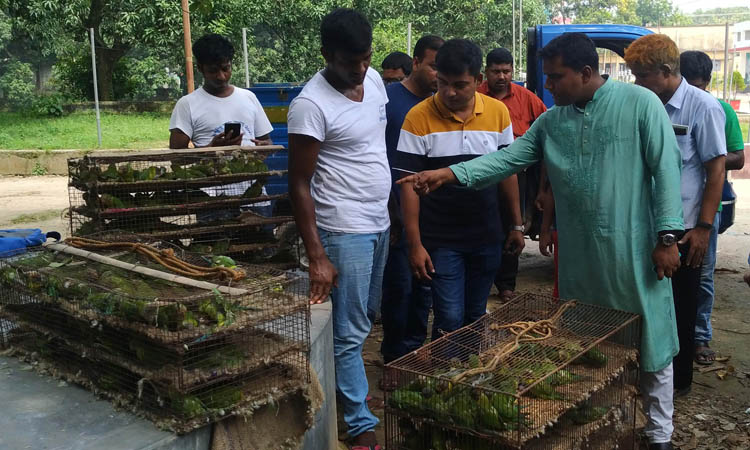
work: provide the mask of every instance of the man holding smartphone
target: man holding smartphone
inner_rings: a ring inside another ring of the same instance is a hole
[[[192,93],[179,99],[172,113],[170,121],[170,133],[169,148],[174,149],[188,148],[190,141],[196,147],[211,147],[237,145],[250,146],[271,144],[270,133],[273,129],[271,124],[255,94],[249,90],[237,88],[230,83],[234,48],[230,41],[218,34],[208,34],[197,40],[193,45],[193,53],[196,57],[198,71],[203,75],[204,81],[203,85]],[[201,189],[211,196],[226,195],[242,195],[253,184],[252,180],[217,187]],[[231,215],[239,214],[240,210],[249,209],[268,216],[271,203],[267,201],[243,206]],[[207,222],[227,218],[225,214],[213,211],[200,213],[198,217],[199,222]],[[261,193],[266,194],[265,187]]]
[[[194,147],[207,147],[237,145],[251,146],[271,144],[270,133],[273,128],[256,96],[249,90],[237,88],[230,83],[234,46],[224,37],[217,34],[208,34],[197,40],[193,46],[193,53],[196,57],[198,71],[203,75],[204,81],[203,85],[192,93],[181,98],[175,106],[170,121],[170,132],[169,147],[173,149],[187,148],[192,140]]]

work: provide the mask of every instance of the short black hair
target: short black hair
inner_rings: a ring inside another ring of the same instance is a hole
[[[504,48],[495,48],[487,54],[486,59],[486,66],[488,67],[494,64],[508,64],[513,65],[513,57],[511,53],[508,49]]]
[[[598,72],[599,59],[595,44],[588,36],[582,33],[565,33],[550,41],[539,53],[544,61],[554,59],[559,56],[562,60],[562,64],[578,72],[582,71],[585,66],[590,66],[594,72]]]
[[[231,42],[225,37],[221,35],[212,33],[203,36],[196,41],[192,46],[192,50],[198,64],[219,64],[227,61],[231,62],[233,58],[235,50]]]
[[[701,51],[686,51],[680,54],[680,71],[683,77],[687,80],[694,80],[699,78],[706,82],[710,81],[712,77],[713,63],[709,55]]]
[[[338,8],[323,17],[320,27],[321,42],[322,48],[331,53],[342,51],[355,54],[360,54],[366,52],[371,48],[372,40],[372,27],[368,20],[360,13],[352,9],[346,8]]]
[[[408,76],[412,70],[412,58],[407,54],[399,51],[395,51],[387,55],[383,60],[381,64],[381,69],[402,69],[403,73]]]
[[[420,59],[424,57],[427,50],[432,50],[437,51],[441,48],[444,43],[444,39],[436,35],[425,35],[418,40],[415,46],[414,51],[414,57]]]
[[[482,67],[482,56],[480,48],[474,43],[466,39],[450,39],[437,51],[436,60],[437,71],[449,75],[461,75],[467,72],[474,77],[479,77]]]

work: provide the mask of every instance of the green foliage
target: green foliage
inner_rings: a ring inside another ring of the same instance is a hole
[[[746,85],[743,77],[741,73],[735,70],[732,75],[732,84],[733,96],[736,97],[737,92],[742,91],[746,88]]]
[[[29,64],[24,63],[17,61],[11,61],[5,68],[3,73],[0,77],[0,90],[3,94],[2,102],[14,109],[25,109],[30,105],[33,99],[34,83],[34,74]]]
[[[0,112],[0,149],[98,149],[95,113],[92,111],[74,113],[60,117],[49,117],[29,120],[26,114],[16,113]],[[103,142],[103,148],[166,148],[168,143],[169,115],[150,113],[128,114],[118,114],[102,110],[101,115]]]
[[[118,72],[125,72],[120,75],[124,79],[127,87],[121,94],[122,98],[137,100],[151,100],[159,97],[177,99],[181,94],[178,81],[170,73],[166,64],[161,60],[154,56],[150,55],[140,59],[124,58],[118,66]]]
[[[54,92],[56,93],[44,93],[35,95],[32,102],[31,111],[35,114],[41,116],[46,116],[59,117],[63,115],[63,105],[65,102],[65,98],[62,94]]]
[[[43,166],[37,161],[34,166],[32,170],[32,175],[39,176],[47,175],[49,173],[48,172],[47,168]]]
[[[738,7],[717,8],[705,9],[707,10],[700,9],[696,10],[691,17],[693,24],[722,24],[726,22],[735,23],[750,20],[750,7],[746,7],[736,6]]]

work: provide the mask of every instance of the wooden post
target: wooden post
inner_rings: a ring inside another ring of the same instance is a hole
[[[190,23],[189,6],[188,0],[181,0],[182,6],[183,27],[185,52],[186,72],[187,92],[190,93],[194,91],[193,60],[192,56]]]
[[[728,76],[727,78],[728,70],[728,55],[729,33],[729,24],[727,21],[725,24],[725,32],[724,55],[724,72],[723,95],[723,99],[726,103],[728,100],[727,94],[728,82]]]
[[[93,76],[93,82],[95,105],[97,127],[98,147],[102,147],[102,137],[100,115],[99,105],[98,88],[95,45],[94,28],[90,28],[89,32],[91,48],[92,68]]]

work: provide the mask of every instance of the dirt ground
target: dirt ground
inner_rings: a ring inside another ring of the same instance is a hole
[[[712,345],[719,355],[730,359],[713,367],[724,366],[721,370],[699,372],[696,365],[695,382],[692,393],[688,397],[676,400],[674,441],[680,450],[707,449],[750,449],[750,354],[747,350],[750,339],[750,289],[742,280],[743,273],[748,269],[747,257],[750,250],[750,180],[735,180],[734,185],[738,198],[735,226],[719,237],[716,277],[716,297],[713,316],[714,338]],[[64,215],[68,202],[66,177],[52,176],[0,177],[0,229],[34,227],[47,231],[56,230],[67,236],[68,222]],[[540,255],[537,242],[528,241],[521,258],[517,292],[532,292],[551,293],[553,273],[551,260]],[[382,371],[382,361],[379,354],[379,346],[382,339],[382,327],[376,326],[366,345],[364,355],[373,399],[371,405],[378,416],[383,419],[382,392],[377,387]],[[377,429],[380,442],[385,442],[383,425]],[[497,306],[497,298],[491,297],[489,309]]]

